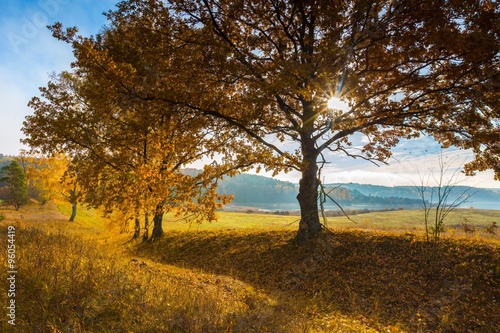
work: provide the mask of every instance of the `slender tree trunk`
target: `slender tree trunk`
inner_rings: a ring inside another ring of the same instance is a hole
[[[77,205],[76,203],[72,203],[72,212],[70,218],[69,217],[69,222],[74,222],[75,218],[76,218],[77,210]]]
[[[135,219],[134,233],[133,238],[134,239],[136,239],[140,237],[140,229],[141,231],[140,224],[140,217],[138,213]]]
[[[299,229],[295,239],[299,243],[303,243],[312,238],[316,237],[321,233],[322,227],[319,217],[318,200],[318,189],[320,182],[318,178],[318,167],[316,161],[318,154],[313,142],[308,140],[303,140],[302,149],[305,163],[300,182],[299,192],[297,196],[301,212],[301,219],[299,225]]]
[[[72,206],[72,213],[70,217],[69,222],[74,222],[77,212],[77,201],[78,201],[76,188],[76,184],[75,182],[72,190],[70,190],[69,197],[68,199]]]
[[[145,216],[144,229],[143,240],[144,242],[148,240],[149,238],[149,215],[146,211]]]
[[[158,238],[163,235],[163,233],[162,224],[164,211],[163,206],[163,202],[156,206],[155,215],[153,219],[153,231],[151,237],[152,241]]]

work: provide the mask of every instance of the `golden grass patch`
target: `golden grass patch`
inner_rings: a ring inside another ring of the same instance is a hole
[[[428,247],[421,234],[410,232],[335,228],[333,233],[326,232],[318,238],[302,246],[291,243],[295,231],[286,227],[291,217],[275,217],[266,223],[267,215],[237,215],[238,224],[232,229],[230,215],[221,215],[222,225],[210,224],[205,229],[165,224],[165,235],[155,243],[131,241],[130,236],[104,230],[108,222],[92,211],[83,212],[74,224],[66,222],[66,216],[57,212],[54,206],[30,206],[20,210],[18,216],[9,210],[1,209],[7,218],[0,222],[0,233],[6,235],[7,225],[15,225],[18,267],[16,300],[18,307],[16,329],[21,332],[353,332],[500,332],[500,316],[498,305],[500,294],[500,250],[496,239],[484,241],[479,237],[444,238],[439,244],[437,259],[429,264]],[[3,317],[0,325],[6,331],[11,328]],[[0,238],[1,248],[6,248],[7,237]],[[6,251],[1,251],[0,260],[6,264]]]
[[[270,295],[277,295],[288,304],[295,304],[295,311],[307,314],[313,324],[310,329],[328,332],[327,328],[332,318],[348,318],[359,322],[378,331],[425,332],[441,332],[447,328],[457,332],[475,331],[480,332],[496,332],[500,325],[500,313],[496,310],[500,294],[500,251],[496,245],[479,241],[446,239],[439,244],[439,254],[437,262],[427,263],[427,245],[423,239],[412,234],[376,233],[350,230],[326,234],[302,247],[289,242],[293,237],[294,231],[237,231],[188,233],[184,232],[170,232],[157,243],[138,244],[132,250],[135,255],[150,258],[159,263],[236,278]]]

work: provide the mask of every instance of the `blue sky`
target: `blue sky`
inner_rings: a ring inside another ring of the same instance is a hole
[[[22,147],[20,143],[22,122],[27,114],[31,113],[31,109],[26,106],[32,96],[38,95],[38,87],[45,86],[51,73],[69,69],[72,58],[71,48],[63,42],[57,41],[46,27],[56,22],[60,22],[66,27],[77,26],[84,35],[96,34],[106,22],[106,18],[101,14],[105,11],[114,8],[115,0],[103,0],[2,0],[2,9],[0,13],[0,124],[0,153],[12,155],[17,155]]]
[[[38,87],[46,85],[51,73],[69,69],[73,57],[69,46],[53,38],[46,26],[60,21],[65,27],[77,26],[83,35],[96,34],[107,23],[102,13],[115,8],[116,0],[39,0],[35,1],[3,0],[0,17],[0,153],[16,156],[23,147],[19,141],[22,137],[21,128],[24,117],[33,111],[27,107],[28,100],[39,94]],[[344,156],[328,156],[330,163],[324,169],[323,175],[326,182],[357,182],[392,186],[399,185],[412,185],[420,181],[419,172],[423,174],[430,168],[437,169],[439,146],[430,138],[421,138],[413,141],[404,141],[394,149],[394,158],[389,161],[389,165],[376,166],[369,162]],[[475,186],[500,188],[500,182],[493,181],[493,173],[488,170],[471,179],[464,180],[464,184]],[[455,161],[452,170],[467,159],[469,154],[463,151],[451,150],[444,153],[447,159]],[[297,182],[300,175],[293,173],[277,176],[282,179]],[[354,145],[361,145],[364,138],[358,138]]]

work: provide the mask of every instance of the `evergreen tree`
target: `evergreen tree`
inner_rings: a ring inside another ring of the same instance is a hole
[[[0,180],[7,182],[9,184],[10,192],[10,196],[8,202],[13,205],[17,211],[21,206],[26,204],[29,200],[28,193],[28,188],[26,180],[26,176],[23,169],[17,162],[13,160],[9,165],[2,167],[2,172],[4,173],[4,177]]]

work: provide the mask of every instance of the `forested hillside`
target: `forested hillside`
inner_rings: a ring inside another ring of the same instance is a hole
[[[8,194],[8,189],[4,187],[8,184],[2,179],[5,176],[2,170],[2,167],[6,166],[11,163],[11,161],[15,158],[13,157],[4,155],[0,153],[0,202],[3,198],[4,201],[7,198]]]
[[[13,159],[14,157],[4,155],[0,153],[0,169],[4,166],[9,164]]]
[[[234,194],[233,204],[240,205],[246,205],[264,203],[268,204],[293,203],[297,203],[298,185],[293,183],[277,180],[272,178],[255,175],[246,174],[242,174],[235,177],[225,179],[219,183],[218,192],[221,194]],[[363,204],[418,205],[421,201],[417,199],[403,195],[399,196],[397,194],[382,196],[363,193],[361,188],[348,187],[349,184],[334,184],[332,185],[326,185],[324,190],[329,201],[334,200],[340,204],[349,205],[354,204],[358,205]]]
[[[341,186],[350,190],[351,191],[358,191],[365,196],[386,198],[389,197],[394,197],[407,198],[420,199],[420,195],[417,189],[417,186],[398,186],[392,187],[373,185],[348,183],[350,184],[336,184],[336,186]],[[474,195],[471,198],[471,202],[478,201],[482,201],[493,202],[498,201],[500,207],[500,192],[498,189],[476,188],[472,188],[468,186],[454,186],[450,194],[450,198],[455,198],[466,192]],[[428,192],[432,191],[432,187],[428,187]]]
[[[235,177],[225,179],[219,183],[218,192],[221,194],[234,194],[235,197],[233,203],[239,204],[252,203],[285,203],[296,202],[296,197],[298,190],[297,185],[290,182],[282,181],[267,177],[247,174],[242,174]]]
[[[234,194],[234,199],[232,203],[236,205],[247,205],[263,203],[270,204],[293,204],[297,203],[298,184],[257,175],[241,174],[231,178],[226,178],[219,182],[218,193],[223,194]],[[384,205],[419,206],[422,202],[416,186],[397,186],[393,187],[376,185],[348,183],[344,184],[338,183],[325,185],[325,192],[328,196],[327,202],[330,198],[343,205]],[[476,202],[500,202],[500,191],[493,189],[472,188],[465,186],[455,186],[448,199],[452,201],[463,193],[474,194],[469,201],[472,205]],[[433,188],[429,187],[425,198],[430,199],[430,192]]]

